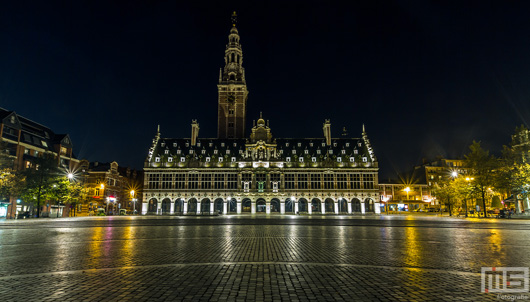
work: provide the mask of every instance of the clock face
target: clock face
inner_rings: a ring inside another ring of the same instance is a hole
[[[234,103],[236,98],[235,99],[235,95],[233,94],[229,94],[227,99],[229,103]]]

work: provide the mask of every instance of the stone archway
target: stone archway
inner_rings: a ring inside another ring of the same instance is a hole
[[[338,206],[339,208],[339,213],[346,214],[348,213],[348,203],[347,199],[343,198],[339,198]]]
[[[365,213],[371,213],[375,212],[374,203],[374,201],[370,198],[366,198],[364,204],[365,202]]]
[[[276,198],[273,198],[270,203],[270,213],[280,213],[280,200]]]
[[[308,201],[304,198],[300,198],[298,201],[299,208],[298,211],[300,213],[307,213],[308,211]]]
[[[171,200],[168,198],[166,198],[162,200],[161,211],[162,209],[162,214],[170,214],[171,206]]]
[[[355,198],[353,198],[352,201],[352,213],[361,213],[361,203],[359,199]]]
[[[214,212],[219,214],[223,214],[224,204],[224,200],[222,198],[218,198],[214,200]]]
[[[294,213],[295,207],[294,202],[289,198],[288,197],[285,201],[285,213],[288,214]]]
[[[148,209],[148,213],[157,213],[158,204],[158,200],[156,198],[152,198],[149,200]]]
[[[228,200],[227,205],[228,209],[226,210],[230,213],[237,213],[237,202],[236,198],[232,198]]]
[[[196,214],[197,212],[197,199],[193,198],[192,198],[187,201],[188,205],[187,213],[190,214]]]
[[[257,200],[256,205],[256,213],[266,213],[266,201],[263,199],[261,198]]]
[[[325,204],[324,202],[325,208],[325,213],[328,214],[335,214],[334,204],[334,200],[330,198],[326,198],[328,199],[325,199]]]
[[[210,214],[210,206],[211,202],[210,199],[206,198],[205,197],[202,201],[201,199],[201,214]]]
[[[312,210],[312,214],[315,213],[320,214],[322,213],[321,208],[321,202],[318,198],[314,198],[313,200],[312,198],[311,204]]]
[[[183,200],[179,198],[175,200],[174,209],[174,214],[182,214],[183,212]]]
[[[251,213],[251,211],[252,203],[250,199],[246,198],[242,200],[242,206],[241,204],[242,209],[242,213]]]

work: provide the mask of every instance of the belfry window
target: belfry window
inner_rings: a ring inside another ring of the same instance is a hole
[[[290,157],[286,157],[286,162],[290,162],[291,160],[291,158]]]
[[[206,157],[206,162],[210,162],[210,157]]]
[[[312,162],[316,162],[317,160],[317,158],[316,157],[312,157]]]
[[[234,127],[234,123],[233,122],[229,122],[228,125],[229,128],[233,128]]]
[[[234,109],[229,109],[229,115],[234,115]]]

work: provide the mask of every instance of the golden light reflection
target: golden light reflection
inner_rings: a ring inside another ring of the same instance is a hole
[[[503,252],[502,243],[502,238],[500,234],[500,230],[494,229],[492,229],[489,235],[488,242],[489,242],[488,246],[490,250],[486,253],[492,255],[496,256],[489,259],[494,259],[494,263],[488,264],[489,266],[496,267],[500,267],[506,264],[505,259],[504,260],[505,253]]]
[[[91,241],[89,245],[88,252],[88,267],[93,268],[97,267],[102,257],[102,248],[104,237],[103,239],[104,233],[104,229],[101,227],[94,227],[92,235],[90,239]]]

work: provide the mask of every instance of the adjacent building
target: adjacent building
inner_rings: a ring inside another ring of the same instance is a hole
[[[268,122],[261,115],[248,134],[245,128],[248,93],[243,65],[243,55],[238,30],[233,22],[224,56],[225,65],[220,72],[218,85],[218,138],[199,138],[199,124],[194,120],[191,125],[191,136],[187,138],[163,138],[159,127],[144,163],[144,202],[142,206],[142,214],[195,214],[234,213],[325,214],[380,213],[378,177],[378,162],[364,127],[359,137],[342,136],[338,138],[331,137],[331,123],[327,119],[323,125],[323,136],[310,138],[275,138]]]

